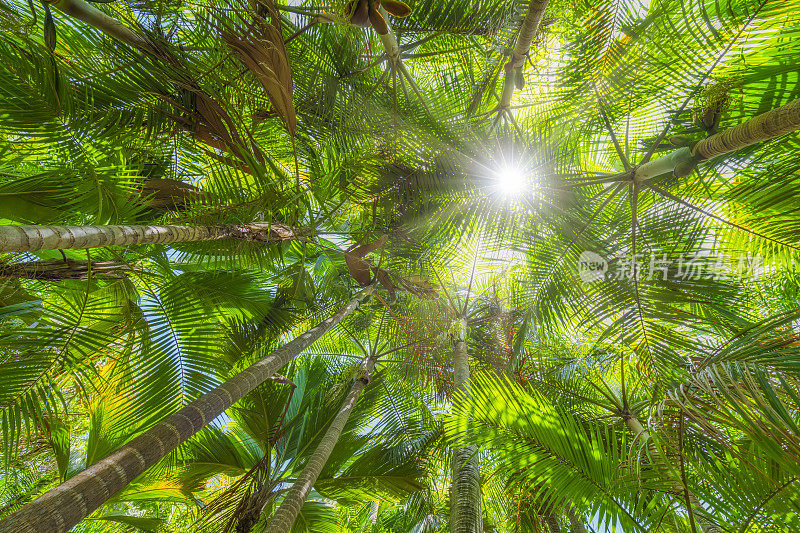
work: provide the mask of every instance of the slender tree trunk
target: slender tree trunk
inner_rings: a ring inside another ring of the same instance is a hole
[[[705,159],[711,159],[754,144],[772,139],[800,129],[800,98],[778,108],[771,110],[749,119],[743,123],[711,136],[697,143],[692,151]]]
[[[586,529],[581,518],[570,507],[566,513],[569,520],[570,521],[571,533],[587,533]]]
[[[400,49],[395,35],[392,29],[388,24],[391,19],[385,10],[382,6],[378,8],[381,15],[386,20],[389,31],[385,34],[379,34],[379,37],[384,47],[386,53],[389,58],[390,62],[393,66],[400,60]]]
[[[47,226],[25,225],[0,225],[0,252],[28,252],[42,250],[101,247],[106,246],[123,246],[144,244],[207,241],[225,238],[232,238],[258,242],[275,243],[298,238],[293,229],[281,224],[254,223],[243,225],[201,226],[129,226],[117,225],[95,226]]]
[[[80,20],[125,43],[144,52],[152,53],[153,49],[149,40],[144,36],[132,30],[120,22],[104,13],[89,3],[82,0],[56,0],[51,2],[51,5],[68,15]]]
[[[257,387],[357,308],[363,299],[374,291],[374,286],[368,286],[346,305],[330,317],[234,376],[223,384],[192,402],[124,445],[119,449],[23,507],[0,522],[0,533],[64,533],[125,487],[236,402]]]
[[[53,260],[24,262],[13,264],[0,264],[0,278],[17,278],[47,280],[64,280],[69,279],[84,280],[89,278],[90,272],[92,277],[103,277],[120,278],[125,276],[127,271],[131,270],[128,265],[115,261],[88,261],[68,259],[67,260],[53,259]]]
[[[289,533],[314,484],[322,471],[336,445],[358,399],[371,378],[376,358],[372,357],[365,357],[362,363],[363,372],[360,378],[353,383],[343,403],[305,467],[287,493],[280,506],[267,525],[266,531],[273,533]]]
[[[511,102],[516,83],[516,77],[524,65],[529,50],[533,40],[538,30],[547,5],[548,0],[529,0],[527,13],[524,20],[511,59],[505,64],[505,71],[504,86],[499,107],[502,109],[507,109]]]
[[[638,438],[643,439],[649,439],[650,435],[648,431],[634,415],[630,414],[625,418],[625,422],[630,431]],[[701,515],[694,513],[696,520],[704,533],[722,533],[722,529],[710,522]],[[683,483],[674,483],[673,490],[681,494],[688,491],[688,499],[693,509],[702,509],[700,502],[692,492],[684,488]],[[650,453],[654,460],[658,460],[660,456],[658,449],[654,448],[650,448]]]
[[[561,533],[561,528],[559,524],[558,520],[553,514],[545,515],[544,519],[550,533]]]
[[[452,450],[451,506],[450,523],[451,533],[482,533],[481,493],[479,465],[475,445]],[[454,364],[454,388],[468,394],[469,386],[470,372],[466,342],[467,330],[466,320],[461,319],[459,337],[456,341],[453,354]]]
[[[675,170],[677,166],[683,163],[695,163],[703,159],[716,158],[757,143],[766,141],[792,132],[800,129],[800,98],[785,105],[747,120],[743,123],[711,136],[696,143],[691,149],[687,147],[679,148],[664,156],[639,166],[635,171],[634,180],[640,182]]]

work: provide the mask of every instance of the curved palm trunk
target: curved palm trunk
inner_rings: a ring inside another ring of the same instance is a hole
[[[635,416],[631,415],[625,418],[625,422],[630,431],[638,438],[649,439],[650,435],[649,433]],[[682,495],[685,492],[688,496],[689,503],[693,509],[702,509],[700,502],[693,493],[684,487],[683,483],[678,482],[671,488]],[[722,529],[710,522],[701,515],[695,515],[697,522],[704,533],[722,533]],[[654,448],[650,448],[650,452],[652,457],[657,460],[660,456],[658,449]]]
[[[452,469],[450,527],[451,533],[481,533],[483,529],[482,524],[480,474],[475,445],[462,448],[454,449],[452,453]],[[455,345],[453,354],[454,364],[454,386],[456,390],[468,391],[469,385],[470,372],[466,342],[466,335],[467,327],[466,320],[462,319],[460,336]]]
[[[534,37],[539,28],[548,0],[529,0],[528,9],[519,34],[511,59],[505,64],[505,73],[504,86],[499,107],[503,109],[507,109],[511,102],[516,82],[517,73],[523,66]]]
[[[366,357],[363,363],[363,369],[362,376],[353,383],[343,403],[305,467],[287,493],[280,506],[267,525],[266,531],[273,533],[288,533],[291,529],[314,484],[318,478],[329,458],[349,418],[355,404],[369,381],[376,359],[375,357]]]
[[[766,141],[800,129],[800,98],[780,107],[751,118],[740,124],[722,132],[713,135],[696,143],[691,149],[687,147],[680,148],[664,156],[639,166],[635,171],[634,180],[640,182],[659,175],[674,171],[678,165],[721,156],[757,143]]]
[[[255,223],[243,225],[204,226],[190,226],[172,225],[168,226],[120,225],[90,226],[48,226],[26,225],[0,225],[0,252],[26,252],[46,250],[163,243],[206,241],[229,238],[260,242],[275,243],[298,238],[293,229],[282,224]]]
[[[240,399],[257,387],[358,307],[361,301],[374,291],[374,286],[368,286],[346,305],[330,317],[234,376],[223,384],[197,399],[109,455],[5,518],[0,524],[0,533],[61,533],[68,530],[189,438]]]

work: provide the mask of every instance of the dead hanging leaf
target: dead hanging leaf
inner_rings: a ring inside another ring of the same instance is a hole
[[[345,12],[351,24],[362,27],[367,27],[372,26],[378,34],[385,35],[389,32],[388,26],[386,21],[379,9],[382,5],[388,14],[401,18],[411,15],[412,9],[405,3],[398,0],[352,0],[345,6]]]
[[[400,18],[403,18],[409,16],[413,10],[406,3],[398,0],[381,0],[379,2],[390,15]]]
[[[384,246],[388,239],[388,235],[385,234],[375,241],[371,243],[365,244],[348,251],[351,254],[357,257],[362,258],[368,254]]]
[[[404,289],[417,296],[423,298],[435,299],[439,297],[439,295],[436,289],[437,286],[421,276],[413,275],[404,279],[400,278],[399,282]]]
[[[381,268],[373,267],[373,271],[378,282],[386,289],[389,294],[390,298],[394,299],[396,295],[396,287],[387,271]]]
[[[369,285],[371,281],[371,267],[365,260],[349,252],[345,252],[344,255],[347,268],[349,273],[357,282],[362,287]]]
[[[174,210],[181,211],[187,208],[194,202],[202,202],[206,199],[204,194],[200,189],[193,185],[169,178],[148,178],[143,181],[140,196],[144,205],[152,209],[161,211],[168,210]]]
[[[351,0],[346,6],[345,11],[350,17],[350,23],[360,27],[369,27],[370,25],[368,11],[368,0]],[[354,1],[358,1],[354,7],[353,3]]]
[[[280,15],[271,0],[258,0],[258,13],[247,9],[250,20],[246,21],[227,19],[218,19],[218,24],[224,41],[260,83],[264,89],[276,113],[280,116],[292,136],[296,132],[296,116],[292,98],[293,91],[291,73],[280,24]]]
[[[374,6],[370,6],[368,14],[370,23],[376,32],[380,35],[387,35],[389,31],[388,26],[385,20],[382,15]]]
[[[203,91],[194,80],[172,80],[186,98],[186,102],[180,101],[167,95],[157,94],[158,98],[174,107],[181,114],[167,113],[165,114],[182,127],[192,132],[197,140],[215,148],[233,155],[239,160],[227,163],[232,165],[246,168],[243,162],[248,160],[247,146],[238,131],[236,124],[219,102]],[[257,145],[250,142],[251,153],[259,162],[264,163],[263,155]]]

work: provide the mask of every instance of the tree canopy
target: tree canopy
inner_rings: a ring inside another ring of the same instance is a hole
[[[294,0],[5,0],[0,12],[0,531],[389,533],[742,532],[800,531],[800,278],[795,265],[800,239],[800,0]]]

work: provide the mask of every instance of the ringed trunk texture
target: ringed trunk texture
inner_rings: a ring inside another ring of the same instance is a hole
[[[705,159],[711,159],[754,144],[772,139],[800,129],[800,98],[778,108],[771,110],[749,119],[743,123],[711,136],[698,142],[693,148],[693,152]]]
[[[780,107],[751,118],[741,124],[697,142],[691,149],[687,147],[679,148],[662,157],[648,162],[638,167],[635,172],[634,181],[641,182],[662,174],[675,171],[676,167],[681,164],[697,163],[701,159],[709,159],[716,158],[757,143],[767,141],[800,129],[800,98]]]
[[[542,18],[549,0],[530,0],[528,4],[528,9],[524,20],[511,58],[505,65],[505,71],[504,86],[499,108],[509,108],[515,87],[517,71],[523,67],[528,52],[541,23]]]
[[[185,406],[114,452],[23,507],[0,522],[0,533],[64,533],[125,487],[236,402],[257,387],[357,308],[363,299],[374,291],[374,286],[368,286],[346,305],[330,317],[234,376],[223,384]]]
[[[88,261],[68,259],[64,260],[51,260],[24,262],[13,264],[0,264],[0,278],[18,278],[44,280],[64,280],[68,279],[85,280],[90,277],[123,278],[131,269],[128,265],[115,261]]]
[[[120,225],[84,226],[0,225],[0,252],[27,252],[45,250],[101,247],[108,246],[124,246],[142,244],[206,241],[228,238],[232,238],[260,242],[276,243],[296,238],[295,232],[289,227],[281,224],[254,223],[245,225],[201,226],[183,226],[179,225],[161,226],[132,226]]]
[[[625,420],[626,425],[636,438],[649,439],[650,436],[648,431],[635,416],[629,415]],[[722,529],[710,522],[701,515],[693,513],[696,521],[704,533],[722,533]],[[689,501],[694,509],[703,509],[698,499],[692,492],[687,489]],[[683,494],[685,489],[682,483],[674,483],[673,490]],[[651,448],[650,451],[655,460],[659,458],[659,451],[655,448]]]
[[[452,465],[450,527],[451,533],[482,533],[483,529],[482,522],[480,474],[475,445],[454,449],[452,453]],[[468,391],[469,387],[470,372],[466,342],[467,323],[462,319],[459,337],[455,344],[453,355],[454,361],[454,389]]]
[[[314,484],[318,478],[338,441],[345,426],[359,397],[369,382],[376,361],[376,357],[366,357],[362,364],[363,369],[362,376],[353,383],[343,403],[305,467],[287,493],[279,508],[270,520],[265,531],[272,533],[289,533]]]

